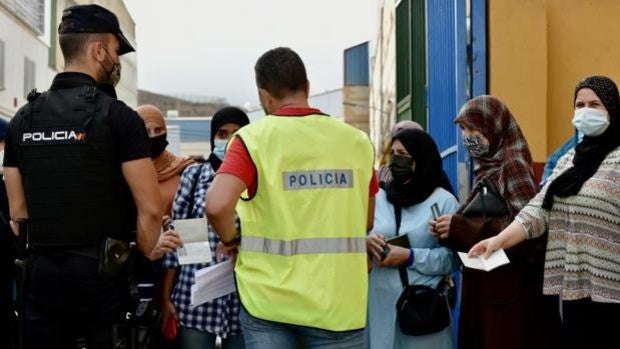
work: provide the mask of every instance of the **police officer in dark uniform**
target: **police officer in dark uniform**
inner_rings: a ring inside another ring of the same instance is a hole
[[[60,46],[65,60],[65,71],[57,75],[48,91],[29,95],[28,102],[10,122],[6,142],[4,165],[12,221],[28,217],[28,238],[31,255],[29,276],[27,280],[25,315],[25,348],[73,348],[77,338],[84,338],[88,349],[112,348],[118,336],[118,326],[128,310],[129,292],[125,263],[130,232],[135,230],[137,246],[149,258],[156,259],[169,250],[167,241],[160,236],[160,196],[150,154],[149,140],[143,122],[133,110],[98,88],[102,84],[115,86],[120,78],[120,55],[135,51],[121,31],[117,17],[105,8],[95,5],[82,5],[66,8],[58,29]]]

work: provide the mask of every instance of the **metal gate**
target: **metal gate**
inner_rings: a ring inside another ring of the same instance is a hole
[[[467,37],[465,0],[426,0],[427,47],[427,130],[432,135],[438,146],[443,159],[443,166],[455,190],[459,187],[457,178],[458,130],[453,121],[456,116],[461,105],[466,101],[468,76],[467,65]]]

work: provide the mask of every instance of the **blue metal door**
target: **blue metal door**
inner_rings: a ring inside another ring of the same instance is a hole
[[[442,155],[444,168],[455,190],[458,188],[457,171],[457,128],[453,121],[461,105],[465,102],[467,93],[467,54],[466,49],[467,37],[465,0],[426,0],[427,18],[427,104],[428,131],[434,138]]]

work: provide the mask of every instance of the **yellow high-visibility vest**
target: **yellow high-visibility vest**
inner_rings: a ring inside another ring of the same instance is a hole
[[[240,129],[237,135],[244,143],[257,171],[257,189],[254,197],[241,199],[236,207],[241,223],[241,243],[235,270],[238,290],[242,304],[251,315],[261,319],[336,331],[344,331],[364,328],[366,321],[367,299],[366,228],[369,199],[369,184],[372,176],[374,152],[372,144],[365,133],[326,115],[269,117]]]

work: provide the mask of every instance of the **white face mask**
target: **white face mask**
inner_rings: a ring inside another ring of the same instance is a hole
[[[607,112],[597,109],[596,109],[586,107],[575,110],[572,122],[574,126],[577,130],[582,132],[585,136],[594,137],[601,135],[608,127],[610,123]]]
[[[226,147],[228,140],[214,139],[214,146],[213,153],[221,160],[223,160],[225,155]]]

